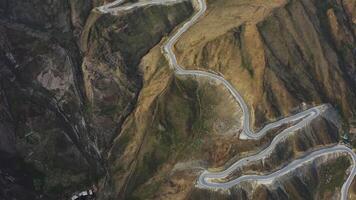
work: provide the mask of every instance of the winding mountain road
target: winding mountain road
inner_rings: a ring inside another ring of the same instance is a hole
[[[134,8],[146,6],[151,5],[167,5],[179,2],[182,2],[186,0],[145,0],[133,3],[125,3],[125,0],[117,0],[99,7],[97,8],[100,12],[105,13],[112,13],[122,11],[130,10]]]
[[[250,113],[247,105],[237,90],[226,80],[221,76],[204,71],[194,70],[187,70],[180,66],[174,53],[173,48],[179,37],[189,29],[205,13],[207,6],[205,0],[197,0],[198,11],[186,22],[171,35],[163,47],[163,52],[174,71],[177,75],[185,75],[210,78],[222,83],[228,90],[242,109],[243,115],[243,130],[239,137],[242,140],[257,140],[262,138],[270,130],[285,124],[293,122],[296,124],[284,130],[273,139],[270,145],[255,155],[240,159],[225,170],[220,172],[210,172],[206,170],[200,175],[197,182],[197,186],[202,188],[217,189],[228,189],[242,182],[247,181],[268,182],[272,181],[277,177],[284,175],[309,162],[317,158],[337,153],[345,153],[351,156],[352,160],[352,167],[349,175],[341,190],[341,199],[346,200],[348,195],[348,191],[356,172],[356,155],[351,149],[344,145],[338,145],[331,147],[321,148],[293,161],[281,169],[272,173],[265,175],[243,175],[236,179],[224,183],[213,181],[219,179],[226,178],[238,168],[252,161],[262,159],[269,155],[280,141],[284,139],[293,132],[304,127],[319,115],[325,109],[326,105],[317,106],[307,110],[271,123],[267,125],[257,132],[253,132],[250,128]],[[137,7],[160,4],[169,4],[177,2],[177,0],[161,0],[141,1],[134,3],[126,3],[123,5],[124,0],[119,0],[97,8],[101,13],[110,13],[127,10]]]

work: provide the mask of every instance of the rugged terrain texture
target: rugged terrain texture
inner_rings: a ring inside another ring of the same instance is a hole
[[[346,155],[334,154],[329,156],[318,158],[298,168],[292,172],[282,176],[269,183],[249,182],[241,185],[228,191],[206,191],[198,189],[194,189],[189,195],[188,199],[216,199],[220,200],[227,199],[262,199],[260,200],[274,199],[340,199],[340,188],[346,178],[345,170],[349,167],[350,161]]]
[[[32,1],[7,1],[1,3],[0,55],[1,59],[1,110],[4,110],[1,119],[1,145],[1,175],[4,186],[9,178],[14,186],[10,185],[0,192],[1,198],[28,198],[20,191],[29,191],[33,197],[40,194],[45,198],[55,199],[66,198],[74,191],[82,190],[87,188],[106,173],[106,152],[110,145],[114,136],[118,134],[121,124],[132,108],[141,86],[142,79],[137,67],[140,58],[166,34],[191,14],[193,8],[189,2],[183,2],[167,6],[154,6],[138,9],[115,16],[99,14],[96,10],[90,11],[94,6],[98,6],[100,2],[74,1],[50,1],[46,2]],[[142,23],[143,18],[148,21]]]
[[[125,183],[123,177],[128,176],[131,180],[123,186],[119,185],[119,187],[125,187],[125,191],[139,199],[215,199],[215,195],[219,196],[219,192],[214,192],[205,190],[201,193],[195,189],[195,181],[200,172],[200,167],[210,167],[211,170],[220,170],[227,161],[229,166],[229,158],[234,157],[233,161],[250,154],[261,148],[265,147],[269,142],[267,137],[264,141],[252,142],[241,142],[235,137],[227,135],[216,135],[211,127],[208,132],[200,132],[204,129],[198,129],[194,128],[194,124],[200,122],[197,120],[193,120],[193,128],[190,128],[189,124],[185,124],[187,136],[175,134],[180,133],[180,129],[176,128],[167,129],[165,124],[173,124],[174,127],[185,115],[178,115],[166,118],[164,122],[155,120],[160,117],[160,104],[153,104],[155,114],[149,126],[142,128],[142,124],[137,121],[143,119],[146,111],[135,112],[134,121],[129,123],[131,129],[133,128],[136,138],[142,132],[138,139],[131,139],[132,143],[125,136],[129,132],[123,132],[113,145],[119,148],[111,152],[111,157],[116,157],[117,159],[111,167],[120,171],[113,172],[119,176],[112,181],[120,184]],[[337,118],[331,119],[321,117],[316,119],[304,129],[302,129],[294,133],[273,152],[270,157],[262,162],[257,162],[238,170],[236,175],[241,175],[242,172],[247,173],[267,173],[280,167],[309,150],[321,145],[326,145],[335,144],[338,140],[338,130],[340,125]],[[340,188],[344,177],[344,173],[342,177],[338,177],[338,183],[332,186],[333,190]],[[326,112],[326,116],[331,116],[332,108]],[[234,196],[226,195],[224,199],[234,198]],[[168,130],[179,130],[175,133],[169,133]],[[136,141],[144,141],[138,145],[135,143]],[[343,173],[346,171],[341,168],[339,173]],[[120,147],[126,147],[124,152]],[[134,153],[137,156],[127,156]],[[214,104],[208,103],[205,107]],[[139,150],[134,148],[139,145]],[[112,182],[107,185],[113,186]],[[121,153],[124,156],[118,157]],[[189,87],[184,89],[189,91]],[[129,158],[135,158],[133,161]],[[149,179],[147,176],[153,176]],[[129,187],[137,188],[136,190]],[[165,91],[164,95],[168,95]],[[171,137],[167,137],[168,133]],[[211,168],[215,166],[219,168]],[[320,195],[324,195],[323,191]]]
[[[354,1],[320,1],[316,0],[310,1],[299,0],[281,1],[236,1],[224,0],[222,1],[212,1],[206,15],[194,26],[185,33],[176,46],[176,51],[182,65],[188,68],[197,68],[210,69],[221,73],[234,84],[246,100],[250,107],[254,116],[254,126],[260,128],[265,122],[287,114],[295,107],[303,102],[310,104],[331,103],[341,111],[346,120],[353,118],[356,110],[354,101],[356,89],[355,70],[355,40]]]
[[[160,5],[134,9],[117,15],[107,14],[102,15],[97,11],[92,12],[87,21],[81,40],[81,47],[85,55],[82,64],[83,77],[85,84],[85,91],[88,103],[85,109],[90,112],[92,123],[92,129],[100,135],[101,142],[107,147],[118,132],[118,129],[136,104],[137,96],[142,87],[142,72],[137,68],[141,57],[147,53],[153,46],[159,42],[161,38],[181,22],[191,15],[193,8],[189,2],[183,2],[172,6]]]
[[[119,13],[101,13],[94,8],[110,1],[60,0],[5,0],[0,2],[0,199],[66,199],[75,191],[85,190],[95,183],[99,188],[98,199],[283,199],[288,194],[290,199],[326,199],[338,197],[349,163],[348,156],[321,158],[269,184],[247,183],[227,191],[209,191],[196,188],[195,182],[202,169],[222,170],[234,161],[266,147],[281,129],[274,130],[260,141],[241,141],[236,136],[241,130],[241,109],[222,85],[208,79],[174,75],[160,49],[166,36],[194,12],[192,3],[183,1],[170,5],[158,5],[142,7]],[[266,160],[253,163],[237,171],[234,177],[244,173],[266,173],[283,165],[313,148],[337,143],[343,126],[347,126],[356,113],[356,66],[355,45],[356,35],[356,1],[352,0],[266,0],[208,0],[208,12],[181,39],[175,47],[180,62],[187,68],[218,71],[225,76],[241,93],[252,110],[254,128],[259,128],[268,121],[300,111],[302,102],[312,105],[331,102],[332,106],[321,116],[312,121],[308,126],[293,133]]]

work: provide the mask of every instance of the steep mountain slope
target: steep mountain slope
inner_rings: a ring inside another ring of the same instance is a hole
[[[202,148],[206,139],[218,145],[219,141],[212,140],[208,137],[227,134],[230,138],[235,137],[231,134],[239,130],[239,119],[241,115],[239,108],[226,91],[222,90],[221,86],[207,80],[198,80],[174,77],[157,45],[145,56],[140,65],[144,73],[143,88],[138,99],[137,107],[124,124],[122,131],[116,139],[110,152],[109,160],[114,179],[103,186],[120,193],[122,199],[126,194],[147,198],[157,190],[163,175],[171,170],[177,159],[189,160],[198,158],[203,153]],[[147,182],[142,189],[132,194],[132,190]],[[155,173],[159,176],[156,180],[149,180]],[[220,159],[228,158],[228,155],[219,155]],[[218,148],[227,148],[226,145]]]
[[[91,112],[92,128],[101,136],[97,138],[105,145],[109,145],[113,138],[117,134],[117,130],[135,105],[137,96],[142,86],[142,80],[141,73],[137,67],[141,57],[149,51],[161,38],[178,24],[189,16],[193,9],[189,2],[182,2],[172,6],[160,5],[134,9],[117,15],[107,14],[102,14],[98,11],[94,10],[89,17],[84,31],[82,35],[81,44],[82,49],[85,54],[82,65],[85,91],[88,102],[86,109]]]
[[[355,96],[355,40],[353,16],[352,11],[355,1],[305,1],[301,0],[279,1],[226,1],[212,1],[205,17],[183,35],[176,46],[178,57],[183,66],[190,68],[197,68],[210,69],[221,72],[227,79],[233,83],[247,101],[252,110],[255,127],[261,127],[265,122],[287,114],[295,107],[303,102],[310,104],[330,103],[339,108],[346,120],[354,117],[356,106],[352,100]]]
[[[228,191],[205,191],[197,189],[191,192],[189,197],[186,199],[237,199],[303,199],[340,199],[340,187],[346,177],[344,172],[350,164],[347,155],[342,155],[332,154],[330,156],[316,159],[311,162],[306,164],[292,172],[276,179],[271,183],[248,182]]]
[[[44,198],[58,199],[63,197],[67,198],[72,192],[88,188],[106,172],[105,155],[112,138],[120,127],[123,120],[135,103],[135,98],[141,87],[141,78],[136,66],[143,55],[168,32],[189,15],[192,10],[191,3],[181,2],[167,6],[152,6],[116,16],[100,14],[94,9],[88,19],[86,27],[82,27],[92,6],[80,1],[70,3],[59,1],[45,3],[35,2],[8,1],[2,4],[1,39],[1,70],[2,110],[8,110],[10,114],[4,116],[1,135],[7,139],[3,142],[5,154],[1,158],[1,164],[10,159],[15,160],[13,164],[0,166],[6,177],[17,176],[22,172],[31,178],[20,184],[32,191],[31,195],[44,194]],[[119,40],[133,40],[124,46],[116,42],[105,41],[105,32]],[[138,15],[142,19],[146,18],[155,26],[137,26]],[[9,189],[1,193],[7,199],[13,195],[22,196],[21,194],[15,194]],[[28,169],[10,170],[21,166],[23,161],[29,165]],[[110,23],[105,25],[106,21],[121,23],[122,28]],[[120,60],[120,54],[127,56],[125,61]],[[83,43],[79,39],[78,34],[83,35]],[[76,7],[85,4],[85,8]],[[151,40],[142,40],[148,36]],[[48,14],[42,11],[48,9]],[[85,47],[91,47],[87,52]],[[27,198],[25,192],[22,198]],[[128,59],[129,53],[133,57]],[[83,46],[83,51],[78,50]]]
[[[268,183],[247,182],[223,191],[197,188],[197,179],[203,170],[222,171],[239,159],[255,154],[269,146],[275,136],[299,121],[287,123],[270,131],[260,140],[241,140],[237,137],[242,130],[243,112],[224,84],[206,77],[176,75],[163,54],[161,47],[176,29],[196,11],[196,2],[184,1],[141,6],[113,12],[104,12],[96,7],[111,1],[98,0],[42,1],[5,0],[0,2],[0,199],[68,199],[73,192],[86,190],[94,184],[98,187],[97,199],[320,199],[339,198],[341,187],[348,175],[352,160],[345,153],[336,153],[316,159]],[[211,70],[223,75],[240,92],[250,108],[254,128],[258,129],[269,122],[323,103],[330,103],[322,113],[302,128],[292,132],[265,158],[248,163],[235,171],[227,179],[234,179],[244,174],[266,174],[277,170],[314,149],[337,144],[356,114],[356,105],[353,100],[356,96],[356,0],[209,0],[207,12],[179,40],[174,49],[180,64],[189,69]],[[131,5],[132,1],[124,1],[123,5]]]

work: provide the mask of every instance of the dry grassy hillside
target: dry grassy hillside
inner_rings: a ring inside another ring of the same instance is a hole
[[[287,114],[303,102],[312,105],[327,102],[331,103],[341,111],[346,120],[353,118],[356,108],[354,101],[355,95],[355,73],[356,65],[354,53],[355,45],[355,27],[352,11],[355,1],[307,1],[301,0],[279,1],[240,1],[222,0],[220,1],[209,1],[208,10],[203,18],[183,35],[176,46],[176,50],[180,63],[187,68],[211,69],[220,72],[235,85],[245,99],[252,110],[254,126],[258,128],[265,123]]]

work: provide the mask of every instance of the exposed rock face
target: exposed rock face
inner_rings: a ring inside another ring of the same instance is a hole
[[[55,189],[62,191],[72,190],[70,185],[74,183],[79,185],[83,182],[88,180],[88,173],[95,174],[103,170],[100,155],[91,141],[89,132],[86,128],[86,124],[81,111],[82,102],[74,80],[73,65],[67,51],[57,43],[53,43],[45,34],[27,34],[28,32],[19,28],[6,27],[1,33],[2,59],[2,79],[3,89],[6,94],[5,98],[9,105],[9,109],[13,118],[13,124],[16,128],[12,137],[16,137],[16,145],[17,153],[14,157],[20,156],[33,167],[37,174],[34,180],[39,191],[43,190],[48,198],[57,198]]]
[[[126,116],[131,111],[141,87],[141,78],[137,66],[141,57],[179,23],[190,15],[192,8],[191,3],[183,2],[172,4],[166,10],[164,6],[153,6],[115,16],[108,14],[102,15],[93,10],[85,28],[84,28],[92,4],[88,1],[51,1],[47,2],[27,1],[1,1],[0,57],[1,67],[1,110],[5,110],[1,118],[1,162],[9,160],[8,165],[1,165],[1,185],[8,185],[0,190],[1,198],[30,198],[41,195],[45,198],[55,199],[68,198],[72,192],[88,188],[105,173],[105,152]],[[142,24],[138,28],[136,24],[140,18],[147,18],[152,24]],[[106,41],[106,34],[113,35],[118,41]],[[121,23],[122,28],[116,29],[114,22]],[[81,52],[78,45],[90,47]],[[26,164],[28,169],[13,167]],[[131,38],[131,43],[121,42]],[[86,38],[82,44],[78,38]],[[101,2],[92,2],[99,7]],[[20,179],[25,174],[29,179]],[[12,183],[7,182],[9,176]],[[93,15],[97,18],[93,21]],[[107,24],[105,20],[112,22]]]

